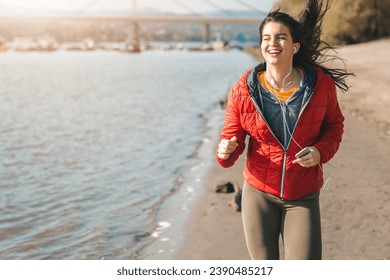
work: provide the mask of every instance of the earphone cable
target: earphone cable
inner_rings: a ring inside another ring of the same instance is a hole
[[[303,147],[296,141],[291,132],[287,122],[286,113],[284,109],[283,108],[282,102],[278,96],[276,95],[275,94],[276,97],[281,110],[282,114],[283,121],[284,131],[287,131],[290,136],[292,141],[301,149],[303,149]],[[334,176],[339,172],[339,168],[334,166],[329,163],[325,163],[336,170],[334,172],[330,174],[328,178],[325,178],[325,180],[322,187],[328,190],[328,185],[329,185],[331,181],[333,176]],[[324,175],[325,177],[325,174],[322,165],[319,163],[317,163],[317,164]]]

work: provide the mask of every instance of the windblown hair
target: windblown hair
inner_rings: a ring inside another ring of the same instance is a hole
[[[280,12],[280,8],[270,12],[262,22],[259,29],[260,37],[260,44],[262,41],[263,29],[268,22],[279,22],[285,25],[289,30],[294,43],[300,43],[299,51],[293,56],[293,66],[298,67],[308,63],[319,67],[334,80],[336,86],[345,93],[349,88],[345,80],[349,76],[354,74],[349,72],[344,68],[333,68],[324,65],[334,60],[340,60],[344,62],[341,58],[337,57],[335,48],[321,40],[323,18],[330,7],[330,3],[329,0],[324,1],[320,0],[308,0],[306,7],[299,15],[298,20],[286,13]],[[327,54],[332,51],[335,54]]]

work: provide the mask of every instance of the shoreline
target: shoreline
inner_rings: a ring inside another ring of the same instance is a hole
[[[390,101],[386,90],[389,83],[390,70],[385,67],[390,59],[387,53],[390,43],[390,38],[372,42],[344,47],[338,51],[339,55],[347,61],[348,70],[354,72],[356,76],[348,81],[352,86],[347,94],[339,94],[338,98],[345,117],[345,130],[340,149],[329,164],[324,165],[325,177],[332,176],[331,184],[322,190],[320,199],[323,239],[323,259],[334,260],[352,259],[369,260],[390,259],[390,238],[387,234],[390,230],[389,206],[387,202],[389,198],[390,177],[388,173],[388,163],[390,159],[390,122],[386,114]],[[227,203],[233,198],[233,194],[225,194],[215,193],[213,186],[218,182],[231,181],[242,186],[242,174],[245,158],[244,153],[232,168],[224,169],[215,162],[209,171],[205,181],[205,193],[196,206],[184,228],[185,236],[173,259],[213,259],[250,259],[246,248],[241,219],[241,213],[233,212]]]

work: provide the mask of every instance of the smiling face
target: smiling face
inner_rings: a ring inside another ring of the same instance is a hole
[[[294,43],[288,27],[283,24],[279,22],[268,22],[264,27],[262,32],[261,45],[261,51],[264,58],[267,63],[275,65],[280,64],[288,64],[292,63],[292,59],[294,50],[294,47],[299,48],[299,43]]]

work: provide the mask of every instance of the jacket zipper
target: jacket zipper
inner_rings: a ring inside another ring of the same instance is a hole
[[[260,115],[271,133],[277,141],[282,148],[283,150],[283,159],[282,172],[281,179],[280,194],[279,198],[283,200],[284,190],[284,184],[286,172],[287,156],[287,152],[294,134],[296,127],[301,116],[303,112],[306,108],[310,100],[312,99],[313,94],[312,92],[310,96],[303,106],[300,111],[291,136],[288,144],[286,150],[281,143],[277,138],[273,132],[265,118],[256,101],[254,97],[250,93],[250,97],[252,101],[252,102],[255,106],[256,109]]]
[[[262,118],[267,127],[276,140],[282,148],[284,152],[283,161],[283,165],[282,172],[281,181],[280,198],[283,199],[284,185],[284,181],[286,170],[287,153],[287,149],[285,149],[281,143],[275,135],[269,125],[264,116],[257,103],[255,99],[251,94],[250,96],[252,102],[255,106],[256,109]]]

